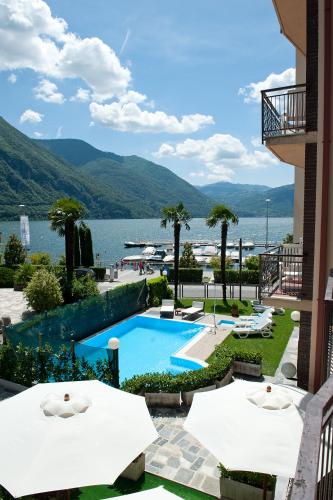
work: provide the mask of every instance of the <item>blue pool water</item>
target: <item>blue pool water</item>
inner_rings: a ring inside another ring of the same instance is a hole
[[[236,322],[231,320],[227,320],[221,319],[223,320],[220,320],[218,324],[224,325],[222,324],[230,325],[234,325],[235,323]]]
[[[116,337],[120,339],[119,352],[120,380],[149,372],[164,372],[179,373],[187,370],[200,369],[200,365],[189,360],[176,359],[172,356],[201,331],[206,326],[201,324],[190,324],[182,322],[148,317],[139,315],[112,327],[86,340],[76,344],[76,356],[83,356],[90,362],[94,363],[98,359],[107,359],[107,344],[110,337]]]

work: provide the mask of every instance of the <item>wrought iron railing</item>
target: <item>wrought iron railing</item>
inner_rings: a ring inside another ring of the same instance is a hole
[[[269,297],[273,295],[286,296],[301,297],[302,281],[303,250],[301,245],[281,245],[270,250],[264,253],[259,255],[259,297],[260,299]]]
[[[332,500],[333,494],[333,374],[313,397],[307,406],[301,443],[296,473],[288,499],[293,500]]]
[[[269,138],[305,132],[306,120],[306,87],[304,83],[299,85],[289,86],[261,91],[262,95],[262,142]]]

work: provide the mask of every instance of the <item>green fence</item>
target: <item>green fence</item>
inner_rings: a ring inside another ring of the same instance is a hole
[[[34,316],[33,318],[11,326],[6,329],[6,335],[12,345],[22,344],[26,346],[37,347],[40,332],[42,336],[42,342],[50,344],[54,349],[71,340],[79,341],[145,308],[147,299],[147,289],[146,280],[138,282],[120,286],[103,294],[68,305],[54,309],[46,313]]]

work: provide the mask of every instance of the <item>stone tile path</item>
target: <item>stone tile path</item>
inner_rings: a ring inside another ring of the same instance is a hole
[[[218,461],[189,434],[182,428],[187,414],[185,410],[174,411],[173,410],[151,410],[153,420],[160,437],[146,450],[146,471],[180,483],[215,496],[219,496],[219,475],[217,467]]]
[[[27,303],[24,297],[23,292],[19,291],[14,291],[13,288],[0,288],[0,318],[3,316],[10,316],[12,323],[19,323],[22,319],[22,314],[26,311],[28,311]]]

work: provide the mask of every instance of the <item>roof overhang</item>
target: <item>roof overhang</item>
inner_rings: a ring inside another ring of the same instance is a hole
[[[293,45],[306,56],[306,0],[273,0],[273,4],[279,21],[282,32]]]

